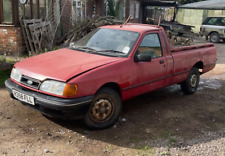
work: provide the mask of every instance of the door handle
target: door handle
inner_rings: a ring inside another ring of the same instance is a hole
[[[160,64],[164,64],[164,60],[160,60],[160,62],[159,60]]]

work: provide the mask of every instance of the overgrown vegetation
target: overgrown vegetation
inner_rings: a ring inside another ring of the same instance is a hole
[[[6,57],[4,56],[0,56],[0,88],[3,87],[4,87],[4,83],[6,79],[8,79],[10,76],[11,68],[13,67],[14,61],[15,60],[6,59]]]
[[[4,70],[0,69],[0,87],[4,87],[4,84],[5,80],[9,78],[10,76],[10,71],[12,70],[8,69],[10,70]]]

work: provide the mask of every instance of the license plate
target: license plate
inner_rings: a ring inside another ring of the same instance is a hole
[[[34,101],[34,97],[24,94],[15,90],[12,90],[12,92],[15,98],[19,100],[27,103],[33,105],[35,105]]]

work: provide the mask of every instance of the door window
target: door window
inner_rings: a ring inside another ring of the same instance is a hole
[[[138,49],[138,53],[149,53],[151,55],[152,59],[160,57],[164,56],[163,55],[161,45],[158,34],[156,33],[152,34],[149,34],[144,37]]]

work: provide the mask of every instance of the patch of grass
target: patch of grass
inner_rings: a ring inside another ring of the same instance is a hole
[[[171,136],[175,135],[176,133],[173,131],[168,132],[170,131],[168,131],[166,131],[162,133],[161,137],[165,139],[167,139]]]
[[[139,146],[135,148],[141,151],[140,152],[142,156],[152,156],[154,152],[154,149],[148,146]]]
[[[6,59],[5,61],[8,63],[15,63],[15,61],[11,59]]]
[[[166,153],[168,152],[164,151],[159,155],[164,156],[168,154]]]
[[[6,57],[2,56],[0,56],[0,62],[2,62],[6,61]]]
[[[167,131],[165,131],[164,133],[163,131],[162,137],[166,139],[169,138],[169,134],[171,134]]]
[[[111,145],[108,146],[108,151],[111,152],[114,150],[114,147]]]
[[[4,87],[4,84],[5,80],[9,78],[10,76],[10,70],[3,71],[5,70],[0,69],[0,87]]]
[[[132,137],[131,142],[136,144],[140,142],[142,139],[140,138],[133,138]]]
[[[174,145],[177,141],[178,140],[174,138],[170,138],[169,141],[169,142],[170,145]]]

